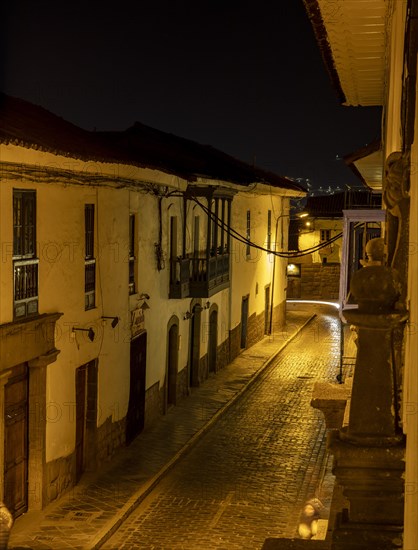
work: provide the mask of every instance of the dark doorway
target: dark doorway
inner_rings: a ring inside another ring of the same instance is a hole
[[[201,306],[197,303],[193,308],[192,312],[191,327],[190,350],[190,386],[195,387],[199,385],[199,373],[200,351]]]
[[[168,335],[168,354],[167,377],[167,405],[176,405],[177,389],[178,356],[178,344],[179,332],[178,325],[176,323],[170,327]]]
[[[87,404],[87,365],[84,365],[76,369],[76,439],[75,443],[76,465],[76,484],[80,479],[85,467],[84,455],[85,449],[86,418]]]
[[[131,342],[130,359],[130,392],[127,416],[126,433],[126,440],[127,444],[131,443],[136,436],[144,429],[145,405],[145,393],[146,371],[146,359],[147,337],[145,332]]]
[[[26,363],[14,368],[12,374],[4,388],[5,426],[4,455],[4,502],[15,518],[27,511],[28,463],[28,371]]]
[[[83,472],[88,469],[95,470],[97,454],[96,440],[97,430],[97,391],[98,369],[97,360],[94,360],[76,369],[76,419],[76,441],[75,445],[76,463],[76,483],[79,481]]]
[[[242,298],[241,319],[241,348],[246,348],[247,342],[248,317],[249,309],[249,297],[248,295]]]
[[[208,351],[208,364],[209,372],[216,372],[217,356],[217,334],[218,314],[217,310],[213,310],[210,314],[209,321],[209,328]]]
[[[271,307],[270,298],[270,285],[269,285],[265,287],[265,306],[264,327],[264,334],[269,335],[272,329],[270,325],[270,311]]]

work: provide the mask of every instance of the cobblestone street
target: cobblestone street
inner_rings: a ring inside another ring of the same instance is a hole
[[[330,460],[325,452],[325,425],[321,413],[310,406],[312,388],[316,379],[335,381],[339,366],[339,322],[337,312],[330,309],[318,315],[277,357],[252,386],[174,468],[102,548],[109,549],[130,548],[171,550],[184,549],[259,549],[267,537],[296,536],[298,520],[304,501],[316,495],[329,508],[330,488],[322,484],[325,474],[329,477]]]

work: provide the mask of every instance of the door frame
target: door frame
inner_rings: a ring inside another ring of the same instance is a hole
[[[241,336],[240,345],[241,349],[245,349],[247,347],[248,331],[249,306],[249,294],[242,297],[241,308]]]
[[[170,405],[176,405],[177,397],[177,386],[179,351],[179,320],[177,316],[173,316],[167,324],[167,351],[166,370],[165,385],[164,414]]]
[[[2,492],[1,498],[15,518],[27,512],[29,505],[28,482],[29,484],[29,371],[27,363],[22,363],[12,368],[4,385],[2,419],[4,423],[3,453]],[[23,438],[19,440],[23,448],[23,457],[16,456],[13,466],[6,470],[6,465],[8,447],[7,445],[9,429],[18,422],[23,413]],[[22,495],[22,499],[20,503],[13,502],[13,506],[7,500],[8,494],[6,487],[8,482],[6,476],[7,472],[15,468],[23,462]],[[24,395],[23,399],[16,403],[7,405],[7,394],[10,389],[12,398],[13,386],[23,382]],[[22,458],[19,463],[15,463],[17,458]],[[19,503],[17,510],[13,507]]]
[[[213,304],[209,312],[209,322],[208,327],[209,331],[208,344],[208,371],[215,373],[217,372],[217,360],[218,324],[218,308],[216,304]],[[215,322],[212,320],[215,319]]]
[[[128,408],[126,418],[126,444],[129,445],[144,428],[145,422],[145,404],[146,382],[147,352],[147,332],[143,331],[130,341],[130,370],[129,397]],[[138,363],[138,383],[140,390],[138,396],[135,392],[135,387],[132,383],[132,378],[133,362],[137,348],[141,353],[141,344],[144,360]],[[139,424],[135,423],[136,409],[139,408]]]
[[[191,303],[190,310],[192,313],[190,324],[189,356],[189,383],[190,387],[198,387],[200,383],[199,377],[200,357],[201,320],[201,314],[202,308],[200,299],[194,299]]]

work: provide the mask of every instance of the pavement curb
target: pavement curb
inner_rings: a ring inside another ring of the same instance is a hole
[[[99,549],[116,531],[120,526],[128,517],[162,480],[180,459],[190,451],[200,439],[219,419],[248,389],[263,373],[288,344],[294,340],[298,335],[317,315],[313,313],[271,356],[267,358],[257,371],[253,374],[246,384],[205,423],[189,440],[158,472],[142,485],[142,487],[132,495],[116,516],[95,536],[86,549],[91,550]]]

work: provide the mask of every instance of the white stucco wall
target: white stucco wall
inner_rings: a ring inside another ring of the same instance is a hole
[[[241,310],[242,298],[249,293],[249,315],[262,313],[265,308],[265,288],[268,284],[272,292],[273,283],[274,255],[251,247],[251,255],[246,257],[246,244],[231,239],[232,258],[231,262],[232,276],[231,286],[233,293],[233,298],[231,306],[231,329],[235,328],[241,321]],[[270,195],[251,195],[247,193],[239,193],[234,199],[232,206],[232,225],[241,235],[246,236],[247,218],[247,211],[250,210],[251,226],[251,241],[266,248],[268,210],[272,210],[272,247],[276,237],[275,234],[276,220],[279,219],[278,226],[277,250],[281,247],[282,220],[285,228],[288,224],[288,200],[278,196]],[[285,300],[285,272],[287,260],[276,256],[274,291],[274,306],[278,305]],[[284,240],[283,244],[285,250],[288,242]]]
[[[314,219],[316,220],[310,221],[311,225],[310,227],[304,227],[303,231],[299,234],[299,249],[303,251],[320,244],[321,230],[328,229],[330,230],[330,238],[334,237],[342,232],[342,219],[340,220]],[[342,239],[339,239],[333,243],[332,248],[333,249],[332,254],[327,255],[327,262],[341,262],[341,249]],[[319,251],[311,253],[312,261],[314,263],[322,263],[322,255]]]

